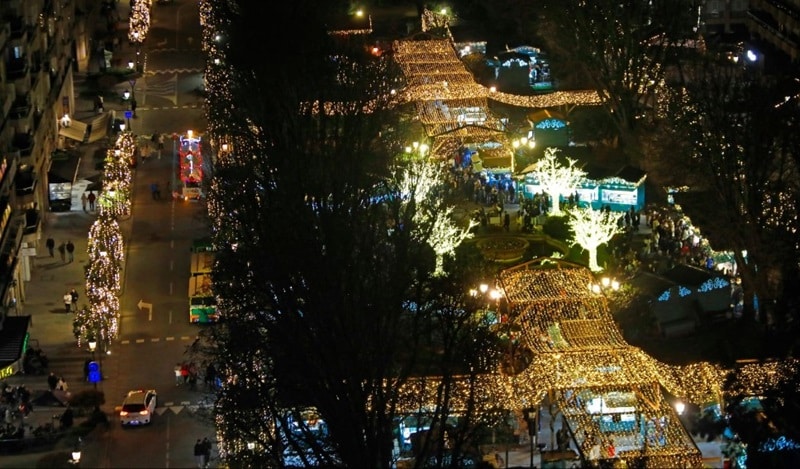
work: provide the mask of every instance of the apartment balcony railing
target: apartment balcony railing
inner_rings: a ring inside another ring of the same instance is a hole
[[[27,58],[24,54],[22,57],[18,58],[9,59],[6,65],[6,70],[7,80],[17,80],[23,78],[28,74],[29,70],[29,66]]]
[[[16,198],[15,205],[18,206],[25,206],[35,202],[35,194],[36,188],[39,182],[39,178],[35,171],[33,166],[27,165],[18,171],[14,180],[15,181],[14,186]]]
[[[15,100],[11,107],[8,117],[13,120],[23,120],[31,116],[32,106],[28,97],[29,96],[25,96],[17,95]]]
[[[0,162],[0,194],[8,194],[13,186],[16,176],[18,165],[18,155],[16,152],[6,153],[5,157]]]

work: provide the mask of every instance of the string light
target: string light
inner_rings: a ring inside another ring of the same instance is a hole
[[[596,210],[590,207],[575,207],[567,212],[569,217],[569,225],[573,231],[572,245],[579,245],[588,252],[589,256],[588,268],[595,272],[602,270],[597,261],[597,247],[610,241],[615,235],[624,231],[618,221],[625,215],[623,213],[600,210]],[[611,282],[608,278],[604,277],[603,282]]]
[[[120,276],[124,255],[122,236],[118,223],[110,214],[101,212],[89,230],[87,251],[89,260],[86,269],[86,293],[89,306],[80,310],[76,316],[74,323],[74,330],[79,346],[83,340],[90,338],[108,343],[118,337],[120,316],[120,309],[118,297],[121,287]]]
[[[135,0],[130,13],[128,37],[130,42],[135,43],[140,43],[144,42],[149,31],[150,27],[150,18],[151,0]]]

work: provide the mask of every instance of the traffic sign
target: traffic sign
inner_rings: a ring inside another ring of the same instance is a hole
[[[133,111],[131,110],[126,110],[124,113],[124,117],[127,119],[131,119],[133,116]]]
[[[88,374],[88,381],[92,383],[96,383],[102,380],[101,375],[100,367],[98,363],[94,361],[89,363],[88,368],[89,373]]]

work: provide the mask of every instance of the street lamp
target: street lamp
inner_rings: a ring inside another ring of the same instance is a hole
[[[539,408],[528,408],[523,409],[523,416],[528,425],[528,430],[530,445],[530,468],[534,467],[534,447],[538,447],[538,430]]]
[[[122,94],[123,100],[127,101],[131,96],[131,94],[130,90],[126,89],[127,90],[124,90]]]
[[[686,406],[684,405],[686,404],[681,401],[677,401],[675,404],[675,409],[678,415],[683,415]]]

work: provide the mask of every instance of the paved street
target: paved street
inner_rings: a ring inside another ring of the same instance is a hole
[[[120,339],[109,345],[109,355],[94,354],[102,364],[103,381],[96,386],[106,394],[104,410],[112,423],[108,429],[99,427],[83,441],[82,467],[196,467],[192,450],[196,438],[214,438],[213,427],[206,417],[210,394],[174,385],[173,368],[176,362],[185,360],[185,350],[197,337],[198,327],[188,323],[187,299],[190,240],[206,235],[202,204],[172,200],[166,187],[173,171],[171,134],[184,134],[188,128],[200,133],[205,127],[200,98],[194,91],[202,82],[202,56],[200,50],[197,2],[182,0],[168,6],[153,6],[151,35],[142,49],[146,62],[145,72],[133,89],[140,106],[130,124],[134,133],[149,135],[156,131],[168,135],[165,151],[138,165],[133,182],[132,215],[119,221],[125,242],[126,260],[122,275]],[[47,212],[42,237],[75,244],[75,261],[62,262],[57,251],[53,258],[44,250],[37,253],[25,294],[16,313],[32,316],[31,337],[34,347],[41,347],[50,360],[49,370],[66,379],[71,393],[93,386],[83,380],[84,361],[93,356],[86,347],[78,348],[72,332],[72,314],[65,313],[61,296],[74,287],[80,294],[79,307],[85,299],[84,269],[87,261],[87,234],[96,214],[82,211],[80,196],[101,178],[92,155],[105,146],[105,141],[79,145],[81,159],[72,195],[72,206],[69,212]],[[154,388],[160,395],[152,426],[123,430],[115,417],[126,391],[141,388]],[[87,121],[94,117],[94,102],[80,97],[86,74],[77,74],[74,119]],[[48,423],[64,409],[56,404],[36,406],[24,425],[34,427]],[[10,385],[24,384],[38,397],[47,389],[46,377],[18,375],[5,380]],[[34,467],[44,453],[3,456],[2,467]],[[114,57],[124,64],[136,51],[124,41]],[[127,106],[122,100],[106,103],[106,110],[116,112],[119,119]],[[154,200],[148,187],[155,182],[162,187],[162,200]],[[71,451],[75,442],[63,441],[54,451]],[[127,2],[118,2],[119,17],[127,19]],[[116,86],[120,94],[130,85],[124,82]],[[149,308],[138,308],[139,301],[153,305]],[[98,61],[92,61],[91,72],[97,72]]]

